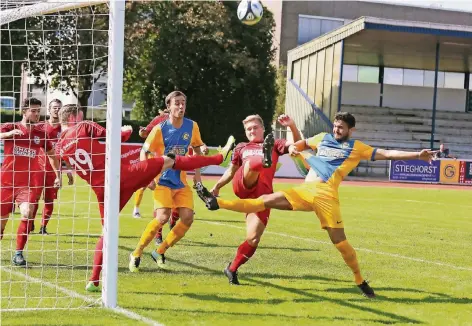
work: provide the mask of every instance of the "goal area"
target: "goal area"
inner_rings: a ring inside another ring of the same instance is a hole
[[[77,176],[78,171],[71,170],[75,182],[69,186],[66,173],[62,173],[62,187],[58,192],[51,215],[47,222],[47,235],[39,233],[44,220],[42,214],[45,207],[42,194],[34,223],[34,229],[29,235],[23,254],[27,262],[27,266],[16,266],[12,261],[17,251],[17,240],[20,221],[22,217],[20,209],[14,202],[14,212],[10,215],[0,243],[0,308],[1,312],[29,310],[56,309],[79,309],[103,306],[109,308],[117,308],[118,243],[121,140],[124,28],[125,0],[104,1],[20,0],[0,0],[0,101],[0,123],[19,123],[22,118],[21,104],[24,99],[34,97],[41,101],[41,121],[47,120],[49,103],[57,98],[64,104],[76,104],[86,109],[87,117],[96,120],[106,120],[105,215],[103,228],[95,195],[90,186]],[[99,292],[87,292],[85,288],[90,278],[97,241],[102,234],[104,238],[103,253],[103,268]],[[2,163],[6,158],[6,153],[2,153]]]

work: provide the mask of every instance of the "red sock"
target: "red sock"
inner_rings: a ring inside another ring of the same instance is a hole
[[[162,238],[162,232],[163,228],[161,227],[156,234],[155,238]]]
[[[259,171],[263,169],[263,161],[262,157],[256,156],[251,156],[248,161],[249,163],[249,168],[254,171]]]
[[[33,220],[21,220],[17,230],[17,243],[16,250],[21,252],[24,248],[26,244],[28,239],[28,235],[33,225]]]
[[[42,214],[42,224],[40,224],[44,227],[46,227],[48,223],[53,212],[54,204],[53,202],[48,202],[50,203],[45,203]]]
[[[223,162],[223,158],[222,154],[219,154],[211,156],[175,156],[175,162],[173,168],[177,170],[189,171],[207,166],[214,165],[218,165]]]
[[[98,241],[95,249],[93,266],[92,273],[90,280],[91,281],[93,282],[95,286],[99,286],[100,274],[102,269],[103,259],[103,236],[101,236]]]
[[[248,261],[254,254],[257,248],[258,247],[253,247],[246,241],[244,241],[239,247],[237,251],[237,253],[234,259],[229,268],[230,271],[233,272],[237,271],[239,267]]]

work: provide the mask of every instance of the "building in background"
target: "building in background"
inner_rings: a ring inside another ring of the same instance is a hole
[[[264,4],[274,15],[276,26],[274,37],[274,45],[277,49],[276,58],[276,64],[287,64],[287,52],[292,49],[363,16],[382,18],[406,21],[416,21],[458,25],[465,25],[472,26],[472,13],[457,10],[445,9],[435,7],[429,8],[420,5],[428,2],[417,1],[418,6],[399,4],[383,3],[376,1],[265,1]]]

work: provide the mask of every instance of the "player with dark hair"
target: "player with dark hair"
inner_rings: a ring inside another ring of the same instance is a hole
[[[42,102],[35,98],[26,98],[22,104],[22,121],[15,123],[5,123],[0,125],[0,137],[4,142],[4,151],[5,159],[0,170],[0,218],[1,222],[0,239],[3,238],[4,231],[10,215],[13,211],[15,203],[19,204],[21,219],[17,232],[16,252],[12,261],[14,265],[25,266],[27,263],[23,255],[23,251],[26,244],[33,225],[34,214],[43,186],[42,178],[44,174],[44,169],[40,162],[39,158],[43,150],[47,154],[55,176],[53,184],[58,189],[61,184],[59,169],[59,162],[56,158],[52,143],[45,136],[43,126],[38,124]]]
[[[338,188],[342,180],[358,165],[360,160],[409,160],[420,159],[430,163],[433,159],[434,151],[425,149],[419,152],[412,152],[378,149],[373,148],[357,140],[350,140],[355,128],[355,119],[352,114],[345,112],[340,112],[335,115],[332,134],[326,133],[320,133],[308,139],[299,141],[289,147],[289,151],[292,156],[302,155],[318,177],[314,180],[295,187],[259,197],[255,199],[246,199],[228,200],[217,198],[204,188],[199,189],[199,197],[203,199],[210,210],[216,210],[220,208],[245,213],[259,212],[270,209],[301,211],[313,211],[319,219],[322,228],[326,230],[332,242],[341,254],[345,262],[350,268],[354,275],[355,282],[365,296],[374,297],[375,293],[362,276],[355,250],[347,240],[344,230],[344,225],[340,210]],[[317,150],[316,156],[304,151],[308,149]]]

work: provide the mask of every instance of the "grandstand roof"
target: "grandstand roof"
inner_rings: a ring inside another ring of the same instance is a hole
[[[344,39],[344,64],[350,64],[374,66],[381,66],[415,69],[435,70],[435,58],[436,44],[440,43],[440,52],[439,71],[466,72],[472,71],[472,26],[449,25],[445,24],[394,20],[371,17],[362,17],[319,37],[288,52],[289,63],[318,51]]]

